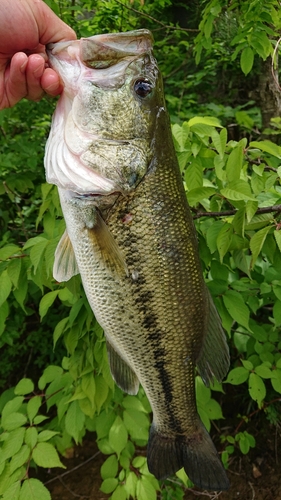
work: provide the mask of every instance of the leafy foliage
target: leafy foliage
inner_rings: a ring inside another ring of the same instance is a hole
[[[260,110],[254,101],[241,103],[237,97],[232,106],[223,105],[238,94],[234,73],[251,75],[258,71],[257,58],[265,58],[272,53],[280,20],[277,2],[232,2],[230,8],[219,0],[197,3],[205,10],[194,11],[190,5],[178,12],[178,4],[169,0],[130,2],[91,0],[81,3],[48,0],[48,4],[83,37],[102,32],[146,28],[154,31],[156,56],[163,72],[175,146],[197,232],[204,276],[222,319],[229,341],[232,357],[231,369],[225,382],[206,389],[200,377],[196,377],[197,405],[202,420],[209,431],[214,419],[219,421],[227,410],[225,399],[230,391],[240,403],[235,410],[236,427],[221,435],[222,460],[227,468],[229,456],[235,453],[247,454],[255,445],[255,438],[249,427],[252,419],[259,416],[272,426],[278,422],[280,411],[281,377],[281,255],[280,216],[281,208],[280,167],[281,147],[260,136]],[[54,103],[47,99],[38,104],[22,101],[16,108],[0,112],[0,239],[0,345],[2,352],[0,383],[4,389],[0,399],[0,496],[3,500],[50,499],[50,493],[39,480],[30,477],[30,467],[62,467],[60,456],[75,443],[82,443],[86,431],[94,431],[99,449],[106,457],[101,469],[101,490],[113,500],[170,498],[182,499],[184,489],[192,485],[182,469],[172,481],[159,482],[148,472],[144,448],[147,442],[151,415],[149,403],[142,389],[134,397],[123,394],[114,384],[110,375],[103,333],[92,313],[77,275],[64,285],[53,281],[52,270],[55,248],[65,228],[56,188],[44,182],[43,153]],[[228,74],[231,84],[220,99],[209,90],[220,85],[221,70]],[[192,50],[201,61],[195,72]],[[280,124],[276,118],[272,124],[278,137]],[[23,367],[19,373],[19,359]],[[233,122],[238,132],[233,133]]]

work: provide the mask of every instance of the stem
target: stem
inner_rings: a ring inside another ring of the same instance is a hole
[[[208,217],[222,217],[231,215],[235,215],[237,211],[237,209],[231,209],[233,210],[229,210],[220,212],[197,212],[194,216],[193,214],[193,219],[196,219],[207,216]],[[255,215],[260,214],[264,214],[273,212],[277,212],[277,213],[281,212],[281,204],[277,205],[275,205],[266,207],[258,208],[255,214]]]
[[[119,0],[114,0],[118,3],[129,10],[130,10],[136,13],[141,16],[145,17],[160,25],[164,28],[168,30],[178,30],[186,32],[192,32],[199,33],[200,30],[198,29],[181,28],[181,27],[170,26],[165,24],[153,17],[146,13],[144,13],[138,10],[128,6],[124,4]]]

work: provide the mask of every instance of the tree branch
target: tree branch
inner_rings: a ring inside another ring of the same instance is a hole
[[[141,16],[145,17],[160,25],[164,28],[170,30],[177,30],[187,32],[192,32],[199,33],[200,29],[193,29],[171,26],[165,24],[153,17],[146,13],[144,13],[138,10],[128,6],[124,4],[119,0],[114,0],[118,3],[127,9],[132,11],[136,13]]]
[[[197,212],[197,213],[193,215],[193,219],[196,219],[207,216],[208,217],[222,217],[231,215],[235,215],[237,211],[237,209],[231,209],[233,210],[229,210],[220,212]],[[281,204],[272,206],[266,207],[258,208],[255,214],[255,215],[260,214],[264,214],[273,212],[277,212],[277,213],[281,212]]]

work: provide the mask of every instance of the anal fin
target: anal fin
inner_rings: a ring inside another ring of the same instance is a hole
[[[220,382],[226,375],[229,368],[229,351],[225,335],[218,312],[217,311],[212,298],[208,289],[207,289],[209,308],[208,307],[209,315],[209,324],[207,333],[202,346],[198,360],[196,362],[198,370],[204,382],[207,386],[214,381],[214,377]]]
[[[112,346],[107,340],[106,342],[109,361],[110,368],[112,376],[118,386],[125,392],[131,395],[136,395],[138,391],[139,387],[139,382],[137,377],[134,372],[124,360],[120,356]]]
[[[79,274],[79,271],[74,252],[72,244],[68,235],[67,230],[65,230],[59,242],[55,252],[55,259],[53,269],[53,275],[55,279],[59,282],[63,282],[67,281],[75,275]]]

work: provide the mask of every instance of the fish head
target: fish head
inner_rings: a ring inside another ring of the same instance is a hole
[[[125,194],[136,188],[146,174],[153,159],[154,147],[154,133],[157,116],[165,107],[161,76],[152,52],[153,39],[151,33],[146,29],[123,33],[103,34],[68,42],[63,42],[51,45],[48,51],[50,66],[59,73],[64,85],[64,90],[56,108],[50,134],[46,148],[45,164],[48,181],[79,194],[106,195],[118,192]]]

